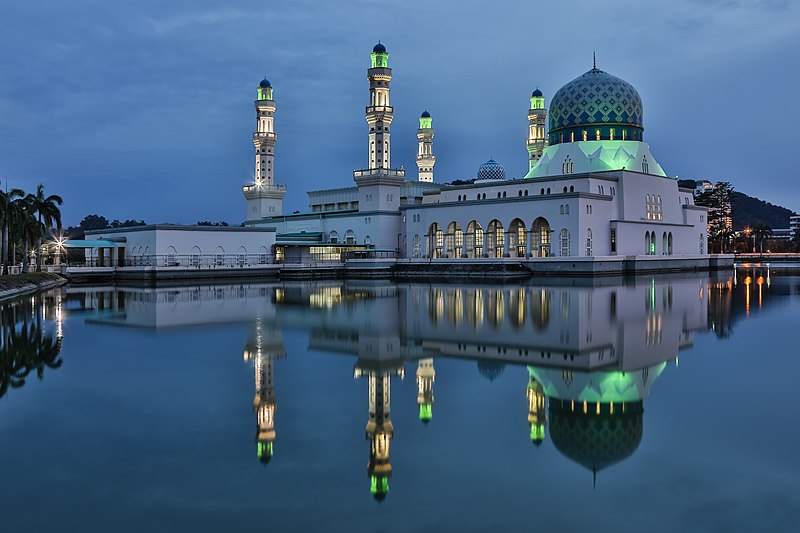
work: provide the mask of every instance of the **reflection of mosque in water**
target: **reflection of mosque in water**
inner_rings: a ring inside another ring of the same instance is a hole
[[[365,435],[369,443],[368,473],[372,495],[380,501],[388,493],[391,474],[390,446],[394,433],[390,410],[392,377],[404,378],[406,362],[415,362],[419,419],[427,425],[433,418],[435,357],[474,359],[481,375],[495,380],[509,364],[527,368],[528,379],[519,386],[526,391],[531,441],[538,446],[549,440],[563,455],[595,473],[632,455],[643,437],[644,402],[654,381],[681,350],[692,345],[694,332],[721,327],[730,329],[730,293],[736,286],[734,279],[681,276],[629,280],[623,285],[565,286],[563,280],[553,281],[553,286],[463,286],[346,282],[136,290],[126,293],[123,310],[118,307],[119,295],[106,301],[105,312],[91,316],[93,322],[161,327],[216,322],[249,322],[250,328],[243,358],[254,363],[258,456],[263,463],[271,460],[276,437],[275,420],[276,399],[273,376],[275,360],[285,355],[281,333],[285,328],[308,330],[310,350],[355,356],[354,376],[368,381],[369,409]]]

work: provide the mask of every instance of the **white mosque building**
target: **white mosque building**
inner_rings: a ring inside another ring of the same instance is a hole
[[[694,205],[692,190],[679,188],[677,179],[666,174],[643,139],[643,104],[634,86],[595,67],[558,89],[547,109],[543,93],[537,88],[530,97],[528,137],[529,171],[518,179],[508,179],[502,165],[491,160],[480,166],[473,184],[451,185],[434,182],[434,132],[431,114],[423,111],[418,123],[417,177],[408,177],[404,168],[393,168],[391,161],[391,127],[394,111],[390,98],[391,70],[385,45],[379,43],[373,48],[368,73],[370,99],[365,111],[368,125],[368,166],[353,171],[354,186],[308,192],[309,207],[306,213],[284,214],[281,206],[287,187],[276,182],[274,170],[276,135],[273,87],[266,79],[261,82],[255,104],[257,114],[255,183],[242,188],[248,206],[245,226],[277,228],[276,260],[340,258],[342,252],[366,249],[396,254],[398,260],[416,261],[517,258],[535,262],[547,258],[605,258],[638,256],[637,260],[660,259],[705,260],[708,265],[706,208]]]

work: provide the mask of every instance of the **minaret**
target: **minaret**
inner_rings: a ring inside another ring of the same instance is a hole
[[[428,424],[432,417],[432,408],[434,401],[433,388],[433,384],[435,380],[435,371],[432,358],[419,359],[416,376],[418,391],[417,402],[419,406],[419,418],[423,423]]]
[[[426,109],[421,115],[419,121],[419,128],[417,133],[418,141],[418,152],[417,156],[418,176],[418,181],[425,182],[433,182],[433,169],[436,159],[433,153],[433,145],[434,131],[432,127],[432,117]]]
[[[389,86],[392,78],[392,69],[388,67],[388,53],[384,45],[379,42],[375,45],[371,54],[371,66],[368,70],[368,78],[370,85],[370,102],[366,109],[366,117],[369,127],[369,169],[390,169],[390,126],[393,119],[393,108],[390,104],[390,90]]]
[[[369,418],[366,428],[366,437],[370,442],[370,456],[368,466],[368,475],[370,479],[370,491],[375,499],[380,502],[385,498],[389,490],[389,479],[392,473],[392,467],[390,461],[390,444],[393,434],[393,426],[390,416],[390,380],[392,375],[404,377],[404,369],[400,367],[395,369],[385,369],[363,368],[356,366],[354,373],[355,378],[367,375],[369,383]]]
[[[530,100],[530,108],[528,112],[529,126],[529,133],[526,143],[529,156],[529,170],[532,169],[541,157],[544,149],[548,145],[545,128],[547,113],[545,106],[545,99],[542,92],[538,88],[533,91]]]
[[[254,220],[282,214],[282,201],[286,193],[286,186],[275,184],[274,175],[274,151],[277,139],[274,126],[274,115],[276,107],[273,98],[273,89],[271,84],[266,78],[260,82],[255,103],[257,122],[257,127],[253,135],[253,141],[255,148],[255,177],[254,184],[243,187],[243,192],[247,202],[248,213],[245,220]]]
[[[388,67],[388,54],[385,46],[379,42],[372,50],[370,66],[367,71],[370,95],[369,103],[366,107],[366,117],[369,127],[369,163],[366,169],[354,170],[353,176],[358,188],[358,208],[363,211],[396,211],[400,205],[401,187],[404,183],[405,169],[391,169],[390,127],[393,117],[393,108],[390,103],[390,84],[392,77],[392,69]]]
[[[545,405],[546,399],[542,385],[536,380],[533,374],[529,369],[530,376],[527,388],[527,396],[529,407],[528,422],[531,428],[530,435],[531,441],[538,446],[542,443],[545,437],[545,427],[547,422],[545,411]]]

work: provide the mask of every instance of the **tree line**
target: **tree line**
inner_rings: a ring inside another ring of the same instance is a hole
[[[31,246],[36,252],[36,270],[41,271],[43,262],[42,245],[44,237],[55,229],[60,232],[62,227],[60,207],[64,201],[57,195],[46,195],[43,184],[39,184],[34,193],[26,193],[23,189],[15,188],[10,190],[0,191],[0,223],[2,227],[2,275],[9,274],[9,265],[17,263],[17,247],[22,250],[22,272],[29,272]],[[13,257],[9,257],[10,248],[14,250]]]

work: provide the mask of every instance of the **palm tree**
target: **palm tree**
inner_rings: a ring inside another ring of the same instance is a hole
[[[55,222],[56,227],[59,231],[62,229],[61,220],[61,214],[58,207],[63,203],[62,197],[55,195],[45,196],[43,184],[39,184],[35,194],[29,195],[30,202],[34,210],[37,214],[38,222],[43,225],[45,231],[50,230]],[[42,247],[42,238],[41,234],[37,240],[37,271],[42,270],[42,257],[41,253]]]
[[[766,225],[762,224],[754,226],[752,232],[755,237],[759,242],[760,248],[760,253],[763,254],[763,246],[764,240],[773,236],[773,232],[771,228]]]
[[[2,274],[8,274],[9,229],[11,225],[15,220],[18,214],[18,206],[14,201],[15,198],[20,198],[24,196],[24,191],[15,187],[10,191],[0,191],[0,223],[2,223]]]
[[[36,244],[42,236],[44,232],[43,226],[37,219],[35,210],[31,203],[31,195],[25,198],[17,200],[20,204],[20,215],[17,230],[18,235],[22,242],[24,250],[22,272],[27,273],[29,270],[29,260],[30,246]]]

